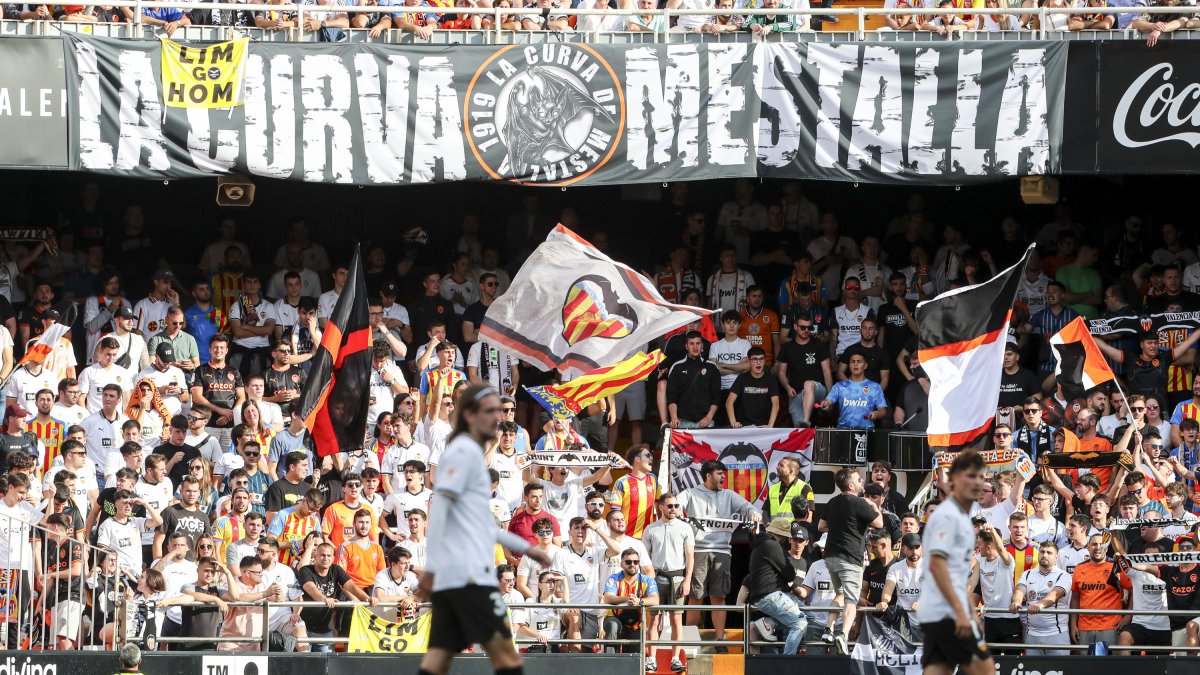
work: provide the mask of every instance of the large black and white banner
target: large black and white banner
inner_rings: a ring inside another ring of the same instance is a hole
[[[1062,42],[897,44],[726,43],[630,46],[559,43],[504,46],[252,43],[245,64],[244,105],[227,109],[164,106],[159,43],[65,35],[71,132],[78,142],[71,169],[158,179],[240,172],[289,180],[374,185],[486,179],[550,185],[625,183],[749,176],[956,184],[1059,171],[1066,44]]]
[[[923,638],[920,633],[919,626],[903,611],[891,611],[886,619],[873,615],[863,615],[859,634],[851,653],[851,675],[920,675],[922,671],[921,661],[923,648],[920,644]]]

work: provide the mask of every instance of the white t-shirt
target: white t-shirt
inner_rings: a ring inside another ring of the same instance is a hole
[[[1018,588],[1024,588],[1026,595],[1026,606],[1033,604],[1044,598],[1056,588],[1063,590],[1063,595],[1047,609],[1069,609],[1072,578],[1070,574],[1056,567],[1044,574],[1038,566],[1023,573],[1018,584]],[[1066,632],[1069,626],[1067,616],[1057,614],[1039,613],[1025,616],[1028,635],[1047,636],[1058,635]]]
[[[479,295],[476,281],[468,277],[461,283],[457,282],[450,276],[442,277],[440,288],[440,295],[445,299],[452,302],[453,308],[456,315],[460,316],[464,313],[466,308],[479,301]],[[465,303],[454,302],[455,293],[460,294]]]
[[[373,583],[373,588],[388,596],[410,596],[414,594],[419,581],[413,572],[407,570],[400,580],[395,579],[387,567],[377,573]]]
[[[51,411],[50,416],[68,426],[80,424],[90,413],[82,405],[66,406],[55,404]]]
[[[822,559],[811,564],[803,579],[802,586],[809,588],[811,592],[808,598],[807,605],[814,607],[824,607],[833,606],[836,595],[832,583],[830,575],[827,568],[826,561]],[[814,614],[809,611],[810,620],[815,620]],[[822,618],[821,625],[825,625]]]
[[[127,354],[129,358],[127,369],[132,374],[140,370],[144,357],[148,358],[146,341],[144,337],[133,332],[123,338],[112,332],[100,335],[100,338],[111,337],[119,343],[117,358],[119,359]]]
[[[437,419],[431,422],[427,421],[419,426],[418,430],[421,435],[421,442],[430,448],[430,452],[428,466],[434,466],[440,463],[441,457],[444,452],[448,438],[453,429],[448,422]],[[489,482],[489,494],[490,492],[490,480]]]
[[[133,312],[137,320],[136,329],[143,337],[152,336],[165,328],[165,320],[171,304],[168,300],[154,300],[147,296],[137,302],[133,308]]]
[[[6,396],[13,398],[23,407],[30,412],[36,412],[36,392],[42,389],[49,389],[57,394],[57,383],[52,372],[46,368],[42,368],[37,375],[32,375],[24,368],[18,368],[13,370],[8,381]]]
[[[1086,546],[1080,548],[1076,548],[1068,542],[1060,547],[1058,559],[1058,567],[1065,571],[1068,575],[1072,575],[1076,566],[1088,560],[1090,555]],[[1068,591],[1070,590],[1070,579],[1067,579]]]
[[[259,302],[254,306],[255,316],[242,322],[248,326],[264,326],[270,321],[278,321],[274,305],[261,297]],[[247,348],[261,348],[268,347],[273,337],[260,335],[243,338],[234,338],[234,343]],[[228,319],[243,321],[243,316],[242,300],[233,302],[229,311]]]
[[[411,326],[411,322],[409,312],[403,305],[394,302],[391,306],[383,307],[383,318],[397,320],[405,326]]]
[[[518,625],[525,625],[540,635],[550,639],[558,639],[561,634],[561,610],[541,607],[532,607],[514,610],[512,614],[512,623]],[[560,601],[556,598],[551,598],[549,603],[556,603]]]
[[[1179,518],[1189,524],[1184,526],[1178,525],[1169,526],[1162,529],[1162,536],[1166,538],[1176,539],[1190,531],[1192,525],[1200,520],[1200,516],[1185,510],[1183,514]],[[1172,515],[1168,515],[1169,518],[1177,518]]]
[[[1054,541],[1060,549],[1067,545],[1067,537],[1065,527],[1062,523],[1053,517],[1042,519],[1031,515],[1028,519],[1028,538],[1039,545],[1047,541]]]
[[[1010,557],[1009,562],[1005,563],[1004,556],[998,555],[994,560],[990,561],[980,555],[976,556],[979,573],[979,585],[985,607],[1009,607],[1014,591],[1014,568],[1015,560]],[[1002,618],[1017,618],[1016,614],[988,614],[992,616]]]
[[[80,424],[86,434],[86,445],[87,457],[97,468],[106,466],[108,455],[112,453],[118,453],[122,442],[121,426],[129,419],[119,411],[115,421],[110,421],[104,417],[103,411],[101,410],[86,417]]]
[[[576,553],[569,544],[556,551],[552,561],[553,568],[562,572],[565,576],[571,602],[592,604],[600,602],[601,582],[599,572],[607,546],[590,546],[585,544],[583,554]]]
[[[498,450],[493,455],[490,467],[498,472],[500,477],[497,487],[497,496],[504,500],[510,510],[516,509],[523,501],[523,490],[524,482],[522,477],[523,473],[517,463],[517,454],[514,447],[514,454],[510,456],[505,455]]]
[[[544,488],[545,502],[545,510],[555,517],[560,524],[565,525],[574,517],[582,517],[585,513],[583,499],[586,489],[583,483],[583,476],[568,474],[562,485],[558,485],[547,479],[539,479]]]
[[[334,290],[330,290],[320,295],[318,299],[317,317],[326,319],[330,318],[335,307],[340,294]]]
[[[896,583],[892,601],[897,604],[906,611],[912,611],[913,605],[919,601],[921,597],[923,577],[920,563],[913,568],[905,560],[900,560],[891,565],[888,569],[885,579]]]
[[[492,386],[502,391],[508,391],[513,387],[512,372],[517,366],[518,361],[506,352],[501,352],[486,342],[481,341],[473,344],[470,348],[467,360],[467,368],[477,368],[479,377]],[[484,351],[486,347],[486,358]]]
[[[129,393],[135,381],[133,371],[117,366],[115,362],[106,369],[101,368],[99,364],[94,364],[83,369],[78,379],[81,391],[86,397],[86,408],[95,412],[101,408],[104,385],[115,384],[121,387],[123,396]]]
[[[860,324],[871,312],[869,305],[864,302],[854,311],[849,310],[844,304],[835,308],[834,315],[838,332],[838,339],[836,351],[836,355],[840,357],[846,348],[860,341]]]
[[[278,583],[280,587],[285,589],[285,597],[290,601],[301,600],[303,595],[302,591],[298,584],[295,571],[287,565],[276,563],[271,569],[264,568],[262,579],[264,585],[269,586],[273,583]],[[293,608],[287,607],[277,607],[272,610],[271,622],[279,620],[283,615],[291,614]]]
[[[862,289],[869,289],[878,281],[881,286],[886,287],[892,271],[888,266],[880,264],[869,265],[861,261],[847,268],[844,279],[855,278],[859,280]],[[871,310],[877,311],[883,303],[883,296],[863,296],[862,303],[869,306]]]
[[[383,501],[382,514],[396,513],[396,526],[392,530],[404,537],[408,537],[410,532],[407,522],[407,514],[414,509],[420,509],[428,515],[431,507],[432,491],[424,487],[420,492],[414,495],[403,489],[392,493]]]
[[[81,469],[73,471],[76,477],[75,485],[72,495],[73,501],[82,514],[89,513],[91,507],[89,496],[89,490],[98,490],[95,468],[85,458],[85,464]],[[52,488],[54,475],[66,469],[62,464],[54,464],[45,474],[43,485],[43,490],[48,491]]]
[[[148,534],[152,539],[154,530],[147,518],[130,517],[126,524],[119,523],[116,518],[109,518],[98,527],[97,544],[116,550],[120,567],[135,578],[140,577],[142,569],[142,557],[141,548],[143,538]]]
[[[711,307],[720,311],[741,311],[744,307],[745,298],[748,288],[755,283],[753,275],[747,271],[738,269],[728,274],[719,270],[710,277],[707,284],[707,291]],[[678,26],[682,29],[694,29],[706,22],[707,17],[696,15],[691,16],[680,16]],[[684,0],[684,8],[688,3],[704,5],[706,0]],[[684,23],[693,24],[685,27]]]
[[[1008,526],[1008,518],[1017,507],[1009,498],[999,501],[991,507],[982,507],[977,502],[972,505],[971,516],[980,515],[985,517],[987,521],[999,534],[1001,539],[1006,541],[1009,537]]]
[[[708,359],[719,366],[730,366],[739,364],[745,359],[751,346],[748,340],[741,338],[735,338],[732,342],[727,339],[723,338],[711,344],[709,350]],[[721,374],[721,390],[727,390],[731,388],[738,374]]]
[[[269,401],[259,400],[254,400],[255,404],[257,405],[264,425],[278,432],[283,429],[283,417],[281,409],[278,404]],[[234,425],[243,423],[242,417],[241,406],[234,408]],[[263,448],[265,453],[270,448]]]
[[[459,349],[455,351],[455,361],[454,368],[465,371],[465,364],[463,350]],[[429,358],[427,369],[434,370],[440,368],[440,359],[436,351]],[[413,358],[414,362],[419,361],[423,354],[427,351],[428,343],[419,346]]]
[[[173,494],[172,482],[165,476],[160,483],[154,484],[148,483],[140,477],[134,488],[134,492],[151,507],[161,514],[165,508],[170,505]],[[148,545],[153,543],[153,530],[142,534],[141,545]]]
[[[643,567],[649,565],[650,556],[644,545],[640,540],[627,535],[623,535],[619,537],[612,537],[617,546],[618,555],[605,558],[601,570],[600,579],[607,581],[613,574],[622,571],[620,560],[620,552],[632,547],[638,554]]]
[[[575,27],[575,32],[580,33],[620,32],[625,30],[626,24],[626,18],[622,16],[594,15],[588,15],[586,16],[580,16]],[[505,290],[506,286],[502,281],[500,289],[501,294]]]
[[[34,562],[32,544],[33,533],[31,524],[36,523],[38,516],[36,508],[27,501],[22,501],[11,507],[0,500],[0,568],[32,570]]]
[[[516,579],[525,579],[527,587],[536,594],[536,590],[538,583],[538,576],[542,571],[550,569],[558,571],[562,571],[558,567],[556,562],[561,548],[551,544],[547,552],[552,564],[548,566],[543,566],[527,555],[522,556],[516,570]]]
[[[1166,583],[1157,576],[1131,568],[1127,573],[1131,588],[1132,603],[1130,609],[1149,613],[1133,616],[1132,622],[1151,630],[1170,630],[1170,619],[1160,613],[1167,609],[1166,596]]]
[[[414,441],[408,446],[393,445],[385,452],[383,461],[380,469],[381,473],[392,476],[392,488],[398,491],[404,489],[403,476],[403,465],[408,461],[414,460],[422,462],[428,470],[431,451],[425,444]]]
[[[361,449],[352,453],[348,452],[343,452],[339,453],[342,461],[343,471],[344,474],[353,473],[361,475],[363,469],[370,467],[379,470],[378,456],[369,450],[365,449]]]
[[[406,386],[406,381],[400,368],[392,361],[388,360],[380,371],[372,368],[370,376],[370,397],[367,424],[368,428],[372,428],[380,414],[393,412],[395,396],[392,392],[390,385],[382,379],[383,370],[388,372],[393,382],[397,382]]]
[[[181,595],[184,588],[195,584],[198,579],[198,568],[196,563],[185,559],[168,564],[161,570],[165,583],[165,597],[169,598]],[[166,618],[177,623],[182,623],[181,606],[171,606],[166,609]]]
[[[316,297],[321,294],[321,288],[319,276],[311,269],[303,268],[297,273],[300,277],[301,284],[300,295],[305,296]],[[285,298],[287,293],[285,276],[292,270],[288,269],[282,269],[273,274],[268,284],[266,294],[272,297]]]
[[[495,565],[495,547],[498,531],[490,510],[491,483],[480,445],[464,433],[448,444],[440,462],[434,499],[447,499],[444,508],[434,504],[433,509],[441,518],[431,517],[426,569],[435,573],[434,591],[460,588],[471,583],[492,587],[496,586]]]
[[[954,613],[949,603],[942,594],[929,571],[929,562],[935,554],[946,560],[951,584],[957,595],[957,600],[962,608],[968,609],[967,584],[970,573],[972,555],[975,545],[975,532],[968,515],[953,498],[945,502],[935,511],[926,524],[922,540],[926,552],[922,560],[922,576],[929,580],[929,587],[918,607],[917,618],[919,623],[931,623],[954,617]],[[1012,576],[1010,572],[1009,577],[1011,583]]]
[[[164,371],[158,370],[151,364],[137,374],[137,380],[150,379],[156,388],[161,388],[174,384],[178,386],[181,393],[189,390],[186,377],[182,370],[174,366],[170,366]],[[171,415],[176,415],[181,413],[183,406],[179,394],[175,395],[162,395],[161,397]]]

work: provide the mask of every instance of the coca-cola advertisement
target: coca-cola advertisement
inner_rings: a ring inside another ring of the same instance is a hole
[[[1200,50],[1200,45],[1185,40],[1161,41],[1151,48],[1143,39],[1072,45],[1068,72],[1067,127],[1078,121],[1065,146],[1064,169],[1069,172],[1092,171],[1119,173],[1173,173],[1194,171],[1200,155],[1200,71],[1195,66]],[[1083,137],[1095,133],[1095,143],[1086,144]]]

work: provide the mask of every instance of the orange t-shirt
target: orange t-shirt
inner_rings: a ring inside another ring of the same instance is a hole
[[[1110,560],[1098,563],[1088,560],[1075,566],[1072,581],[1072,593],[1079,598],[1079,607],[1083,609],[1123,609],[1123,596],[1120,586],[1120,573],[1114,562]],[[1122,618],[1118,615],[1104,615],[1088,614],[1078,616],[1078,629],[1082,631],[1102,631],[1115,629]]]
[[[780,320],[778,314],[772,310],[762,307],[757,314],[751,316],[747,310],[741,310],[742,322],[739,329],[738,336],[747,340],[753,346],[761,347],[766,353],[767,365],[772,364],[775,356],[775,346],[774,342],[780,331]]]
[[[387,566],[385,553],[380,545],[372,541],[369,546],[365,549],[353,540],[348,540],[342,544],[338,551],[337,558],[337,564],[341,566],[360,589],[366,589],[372,586],[376,575]]]

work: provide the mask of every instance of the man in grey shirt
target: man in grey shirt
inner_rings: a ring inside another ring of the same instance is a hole
[[[661,517],[643,531],[642,539],[654,568],[661,602],[671,604],[684,600],[689,593],[694,565],[694,557],[696,541],[693,527],[680,518],[682,511],[678,496],[668,491],[656,499]],[[682,672],[685,668],[681,658],[684,649],[680,645],[672,653],[671,668],[673,672]],[[671,635],[682,635],[682,612],[670,612]],[[658,639],[658,625],[656,621],[650,625],[650,640]]]
[[[733,528],[727,523],[717,522],[698,526],[695,547],[695,559],[688,604],[702,604],[707,596],[713,605],[723,605],[731,588],[731,541]],[[736,516],[756,523],[761,522],[761,514],[752,504],[736,493],[722,487],[725,483],[726,469],[724,463],[709,459],[700,466],[702,484],[688,489],[677,497],[681,507],[690,519],[732,519]],[[724,640],[726,613],[718,610],[712,616],[716,640]]]

